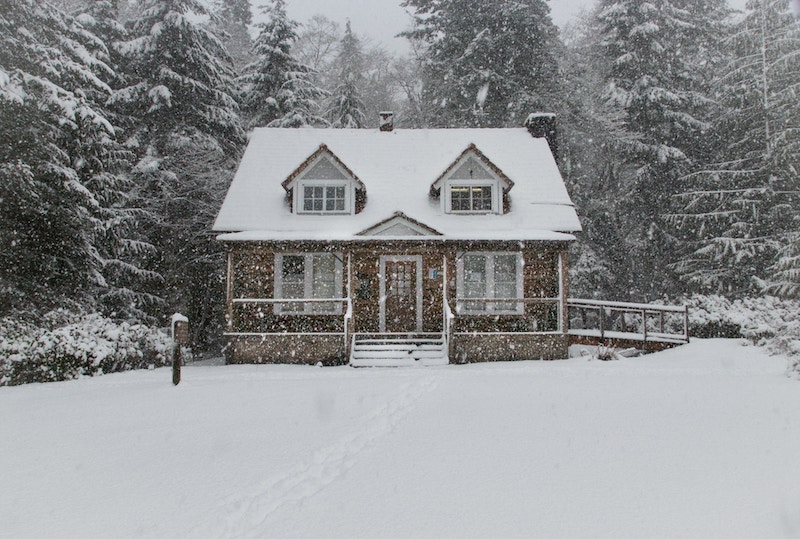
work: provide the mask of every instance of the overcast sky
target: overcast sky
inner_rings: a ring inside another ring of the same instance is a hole
[[[350,19],[354,32],[360,35],[365,35],[377,42],[382,43],[392,52],[404,52],[408,49],[404,39],[392,37],[410,26],[410,17],[400,5],[402,0],[287,0],[287,10],[290,17],[300,22],[306,22],[312,15],[320,13],[343,25],[346,19]],[[581,11],[594,5],[594,1],[578,0],[549,0],[553,20],[558,26],[562,27]],[[729,0],[729,4],[738,9],[743,9],[745,0]],[[260,9],[255,6],[253,11],[257,21],[260,15]],[[251,0],[254,6],[260,5],[260,0]]]

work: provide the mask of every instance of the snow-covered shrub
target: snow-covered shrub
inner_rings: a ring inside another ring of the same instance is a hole
[[[598,345],[592,357],[597,360],[606,361],[615,360],[619,359],[616,353],[615,348],[611,347],[607,347],[603,345]]]
[[[720,296],[705,296],[697,295],[688,299],[689,309],[690,332],[693,336],[706,337],[730,337],[741,336],[760,346],[765,346],[771,353],[789,356],[788,370],[800,378],[800,301],[783,299],[771,296],[739,299],[732,301]]]
[[[171,341],[165,332],[139,324],[113,321],[98,314],[74,315],[60,311],[47,314],[41,323],[36,324],[9,317],[0,319],[0,385],[16,385],[25,383],[67,380],[83,375],[92,375],[165,365],[170,361]]]

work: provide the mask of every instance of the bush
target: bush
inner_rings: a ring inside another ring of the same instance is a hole
[[[60,381],[86,376],[166,365],[170,360],[171,341],[168,335],[160,330],[136,323],[116,322],[98,314],[76,315],[61,311],[54,311],[35,323],[11,317],[0,318],[0,385],[15,385],[34,382]]]
[[[782,299],[771,296],[739,299],[732,301],[720,296],[707,296],[695,295],[688,299],[689,310],[690,334],[700,337],[743,337],[758,345],[766,347],[771,353],[789,356],[788,372],[800,379],[800,301]]]

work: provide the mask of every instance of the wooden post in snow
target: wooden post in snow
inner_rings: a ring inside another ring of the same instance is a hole
[[[176,313],[172,315],[171,324],[171,335],[173,343],[172,364],[173,384],[177,386],[180,382],[181,374],[181,345],[189,344],[189,319],[180,313]]]

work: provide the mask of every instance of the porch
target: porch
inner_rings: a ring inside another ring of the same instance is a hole
[[[616,346],[633,342],[647,348],[688,342],[688,325],[685,308],[567,298],[566,244],[513,242],[490,247],[476,242],[452,243],[407,240],[372,243],[304,245],[305,251],[299,251],[296,245],[259,245],[228,254],[228,363],[274,362],[366,366],[434,365],[465,362],[566,358],[569,345],[578,342]]]

